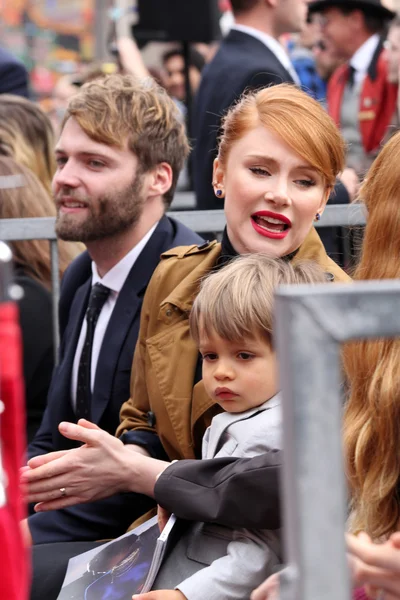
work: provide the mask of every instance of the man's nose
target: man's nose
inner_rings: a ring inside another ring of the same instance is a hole
[[[78,186],[80,182],[79,181],[78,175],[76,167],[72,161],[68,160],[62,167],[57,170],[53,178],[53,188],[67,187],[74,188]]]

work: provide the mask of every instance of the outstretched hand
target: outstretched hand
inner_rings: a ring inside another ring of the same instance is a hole
[[[62,422],[59,426],[60,433],[70,439],[83,442],[84,446],[66,451],[56,452],[33,458],[28,462],[28,469],[24,468],[21,472],[21,483],[28,486],[28,501],[38,503],[35,507],[36,511],[54,510],[77,504],[90,502],[110,496],[124,489],[124,483],[121,479],[123,472],[124,446],[120,440],[102,430],[91,422],[81,419],[78,424]]]

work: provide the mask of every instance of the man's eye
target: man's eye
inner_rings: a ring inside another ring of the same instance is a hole
[[[104,166],[104,163],[101,162],[96,160],[92,160],[88,162],[91,167],[97,168],[100,168]]]

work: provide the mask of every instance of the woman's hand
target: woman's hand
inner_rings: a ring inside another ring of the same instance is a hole
[[[60,423],[59,430],[67,438],[80,441],[85,444],[78,448],[66,451],[52,453],[31,459],[28,463],[29,469],[23,469],[21,476],[21,482],[28,485],[28,501],[38,503],[35,507],[36,511],[54,510],[77,504],[90,502],[104,498],[126,489],[126,470],[124,469],[127,451],[121,441],[82,418],[78,425],[70,423]]]
[[[353,580],[355,587],[361,585],[366,585],[366,591],[371,598],[382,597],[386,600],[400,600],[400,533],[395,533],[390,537],[388,541],[382,544],[374,544],[366,534],[360,534],[359,536],[347,535],[346,540]]]
[[[275,573],[267,579],[257,588],[252,592],[251,596],[251,600],[278,600],[279,594],[279,574]]]
[[[135,595],[131,596],[133,600],[187,600],[183,593],[178,590],[159,590],[143,594]]]

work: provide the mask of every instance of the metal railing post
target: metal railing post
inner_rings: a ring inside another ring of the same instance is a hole
[[[281,287],[276,294],[276,336],[279,361],[283,408],[284,451],[283,490],[286,559],[289,569],[281,578],[281,600],[350,600],[350,587],[346,561],[344,536],[346,513],[346,492],[341,449],[341,395],[340,344],[357,339],[400,336],[400,281],[383,281],[346,284]]]

